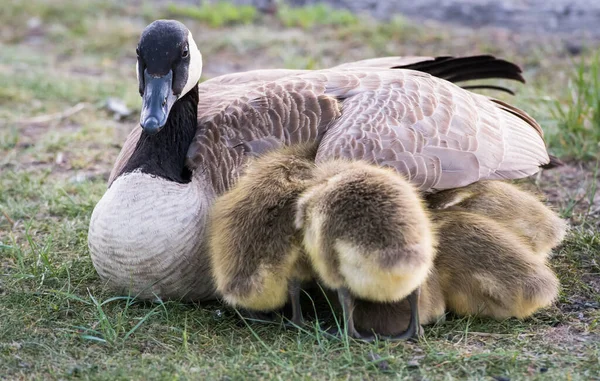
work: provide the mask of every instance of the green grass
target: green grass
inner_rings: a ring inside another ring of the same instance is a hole
[[[229,25],[240,24],[249,24],[256,20],[258,15],[257,11],[254,7],[245,5],[235,5],[229,2],[224,1],[210,2],[204,1],[198,6],[185,6],[174,3],[168,4],[167,11],[171,17],[178,17],[195,19],[213,28],[217,28]]]
[[[97,17],[103,17],[109,14],[118,13],[122,8],[114,1],[86,0],[79,1],[75,0],[23,1],[13,1],[3,4],[2,17],[3,27],[0,33],[1,41],[17,42],[26,37],[29,28],[33,29],[50,25],[55,33],[66,32],[65,36],[86,34],[88,30],[88,24],[91,20],[88,16],[93,14]]]
[[[551,261],[564,286],[557,304],[524,321],[452,317],[426,330],[425,338],[417,343],[379,343],[371,345],[325,336],[318,331],[297,332],[270,325],[242,324],[235,311],[217,303],[197,305],[176,302],[142,303],[126,295],[114,295],[98,278],[87,252],[87,229],[92,208],[105,191],[107,176],[127,132],[136,125],[136,116],[119,123],[103,106],[108,96],[121,98],[134,110],[140,108],[134,70],[136,38],[149,20],[169,15],[173,8],[98,1],[36,1],[8,3],[0,14],[0,207],[0,379],[231,379],[254,378],[305,379],[369,379],[377,377],[400,379],[525,379],[588,380],[600,374],[600,299],[598,177],[593,153],[598,141],[598,64],[591,47],[583,58],[584,66],[573,65],[560,51],[561,42],[499,41],[480,32],[448,31],[444,34],[419,27],[399,18],[385,24],[362,18],[344,20],[343,16],[324,14],[320,6],[285,11],[273,16],[256,16],[259,23],[238,15],[209,29],[210,21],[185,14],[184,22],[194,33],[206,60],[206,77],[224,72],[262,67],[320,68],[347,61],[385,55],[494,53],[525,64],[529,84],[518,88],[519,96],[511,101],[541,120],[552,152],[578,161],[559,171],[545,173],[538,185],[550,195],[555,207],[575,226]],[[26,122],[33,117],[59,113],[83,101],[87,106],[77,114],[40,123]],[[42,21],[34,31],[26,24],[34,16]],[[217,2],[209,7],[228,7]]]
[[[312,5],[308,5],[304,7],[291,7],[285,4],[281,4],[278,8],[277,17],[285,27],[300,27],[306,29],[310,29],[319,26],[345,26],[357,24],[360,20],[352,13],[343,9],[334,9],[327,4],[320,3]]]
[[[573,159],[586,160],[600,160],[600,55],[596,54],[589,63],[582,62],[577,66],[568,83],[568,97],[563,100],[556,100],[553,115],[558,122],[557,131],[551,137],[550,144],[557,147],[557,151],[562,155]]]
[[[259,20],[259,15],[255,7],[244,5],[236,5],[230,2],[224,1],[211,2],[202,0],[198,6],[188,5],[181,5],[177,3],[169,3],[166,9],[169,17],[193,19],[214,28],[238,24],[249,24]],[[320,26],[346,26],[358,24],[359,20],[353,13],[342,9],[333,9],[329,5],[320,3],[303,7],[293,7],[281,2],[277,7],[276,17],[284,27],[297,27],[305,29],[310,29]]]
[[[517,379],[529,378],[550,379],[587,379],[598,371],[597,356],[599,349],[593,335],[573,344],[569,335],[564,336],[565,342],[556,342],[546,337],[566,326],[593,334],[597,328],[580,322],[576,315],[552,309],[524,322],[513,320],[498,322],[474,318],[454,319],[427,329],[425,338],[419,343],[382,343],[370,345],[326,337],[314,332],[285,331],[275,326],[241,325],[234,311],[217,304],[199,306],[170,302],[154,304],[136,302],[128,297],[113,297],[99,282],[84,251],[74,251],[64,246],[73,233],[85,236],[85,227],[91,206],[82,206],[76,231],[62,232],[53,226],[29,226],[23,246],[32,245],[29,249],[21,248],[18,242],[1,251],[9,272],[2,287],[10,292],[2,295],[0,306],[1,329],[0,372],[8,376],[33,375],[37,378],[145,379],[149,377],[161,379],[207,377],[212,379],[227,376],[233,378],[247,377],[295,379],[312,378],[362,378],[383,375],[398,377],[450,377],[475,379],[487,376],[502,376]],[[569,240],[559,255],[571,255],[573,242]],[[597,311],[584,311],[585,320],[599,318]],[[46,228],[52,240],[35,241]],[[67,261],[62,255],[69,252]]]

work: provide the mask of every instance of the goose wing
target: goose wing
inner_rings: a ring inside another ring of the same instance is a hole
[[[259,82],[239,94],[239,87],[234,101],[223,103],[210,114],[202,116],[198,133],[188,152],[188,165],[195,168],[200,167],[209,172],[218,193],[228,188],[238,175],[231,168],[240,168],[248,154],[273,148],[278,145],[320,140],[317,161],[338,157],[364,160],[395,168],[423,191],[461,187],[482,179],[505,179],[525,177],[536,172],[549,161],[540,126],[524,112],[506,104],[465,90],[445,80],[414,70],[395,70],[361,67],[354,69],[310,71],[286,75],[274,81]]]
[[[361,67],[417,70],[456,83],[475,80],[490,79],[504,79],[513,80],[525,83],[521,68],[513,63],[488,55],[480,55],[476,56],[459,57],[445,56],[436,57],[414,56],[403,57],[399,56],[368,59],[340,65],[333,68],[338,70],[349,69],[355,69]],[[460,85],[465,89],[489,89],[503,91],[514,95],[513,91],[505,87],[495,85],[477,84],[475,85]]]
[[[331,72],[322,74],[327,76],[327,94],[341,100],[342,115],[330,125],[322,140],[317,155],[317,161],[338,157],[365,160],[394,168],[422,190],[446,189],[464,186],[482,179],[510,179],[528,176],[537,172],[540,166],[547,164],[550,160],[546,150],[540,126],[524,112],[503,102],[464,90],[451,83],[420,72],[409,70],[367,72],[363,73],[347,72],[345,77]]]

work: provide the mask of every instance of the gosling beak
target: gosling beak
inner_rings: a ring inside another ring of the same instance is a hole
[[[148,74],[147,69],[144,72],[144,80],[145,86],[143,96],[143,101],[141,113],[140,124],[144,132],[150,135],[154,135],[160,131],[166,123],[170,111],[173,105],[178,98],[172,92],[172,79],[173,75],[172,71],[161,77],[154,77]]]

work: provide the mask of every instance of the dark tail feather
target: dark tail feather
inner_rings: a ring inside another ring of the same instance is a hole
[[[490,55],[478,55],[480,56],[458,57],[444,56],[407,65],[392,67],[398,69],[407,69],[421,71],[452,82],[459,82],[486,79],[504,79],[513,80],[525,83],[525,79],[522,75],[522,71],[520,67],[508,61],[496,58]],[[468,87],[472,89],[481,88],[495,89],[508,92],[512,94],[511,90],[498,86],[474,85]]]
[[[546,169],[550,169],[558,167],[565,165],[565,163],[556,157],[552,155],[549,155],[550,159],[550,161],[549,163],[542,166],[541,167],[541,168]]]
[[[515,94],[512,90],[505,87],[492,85],[467,85],[465,86],[461,86],[463,89],[470,90],[484,89],[495,90],[505,92],[511,95],[515,95]]]

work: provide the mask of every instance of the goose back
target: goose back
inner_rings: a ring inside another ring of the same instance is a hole
[[[254,155],[283,145],[324,139],[317,161],[340,157],[365,160],[393,167],[424,191],[462,186],[483,179],[524,177],[533,173],[549,161],[539,125],[525,113],[500,102],[463,90],[442,79],[411,70],[390,70],[389,67],[410,67],[432,71],[450,79],[464,80],[493,77],[523,80],[516,65],[488,56],[462,58],[388,57],[348,63],[328,70],[260,70],[218,77],[199,84],[198,124],[197,133],[189,148],[186,162],[189,169],[208,171],[217,195],[229,188],[239,175],[246,156]],[[139,140],[140,130],[135,128],[128,138],[111,174],[109,184],[116,178],[131,155],[131,145]]]
[[[294,74],[237,92],[235,100],[222,104],[200,117],[198,132],[188,151],[188,165],[195,167],[210,165],[217,193],[227,188],[239,173],[230,169],[239,167],[246,155],[253,153],[253,147],[271,139],[286,145],[322,139],[317,156],[318,162],[335,158],[359,159],[394,168],[424,192],[464,186],[482,179],[521,178],[537,172],[549,159],[539,125],[524,112],[478,94],[466,91],[447,81],[414,70],[360,69],[324,70]]]

